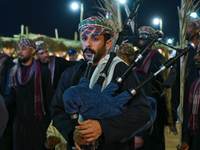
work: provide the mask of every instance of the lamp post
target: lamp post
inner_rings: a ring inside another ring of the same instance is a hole
[[[80,5],[80,21],[81,23],[83,19],[84,5],[85,4],[78,2],[73,2],[71,6],[71,7],[73,10],[77,10],[79,7]],[[78,35],[76,31],[75,33],[75,37],[74,35],[75,39],[73,40],[77,41],[78,37],[77,39]],[[80,41],[81,39],[81,34],[80,36]]]
[[[80,23],[83,19],[84,5],[83,3],[78,2],[74,2],[71,4],[71,8],[74,10],[77,10],[79,7],[80,5]]]
[[[192,12],[190,15],[191,17],[196,18],[198,17],[196,12]]]
[[[155,18],[153,21],[155,25],[159,25],[158,24],[160,25],[160,29],[162,32],[162,19]]]
[[[167,44],[172,45],[173,47],[174,39],[175,38],[170,38],[167,40]]]

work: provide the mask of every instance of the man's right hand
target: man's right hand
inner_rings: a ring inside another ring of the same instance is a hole
[[[77,129],[76,128],[73,135],[73,139],[75,144],[76,150],[81,150],[80,146],[83,145],[89,145],[89,143],[85,141],[81,135],[82,134],[79,134]]]
[[[189,146],[188,143],[184,142],[183,142],[181,147],[178,147],[179,150],[189,150]]]

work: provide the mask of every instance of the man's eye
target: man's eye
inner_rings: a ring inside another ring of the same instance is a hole
[[[88,39],[86,37],[82,37],[83,42],[84,41]]]
[[[97,41],[99,39],[97,38],[93,38],[94,41]]]

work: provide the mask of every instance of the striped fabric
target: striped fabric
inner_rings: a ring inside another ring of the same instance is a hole
[[[39,41],[35,42],[36,44],[36,53],[41,53],[42,51],[47,49],[48,47],[46,43],[44,42],[46,41]]]
[[[194,18],[191,18],[190,21],[191,22],[195,23],[196,26],[195,27],[199,29],[200,29],[200,18],[198,17]]]
[[[188,109],[190,118],[189,121],[189,122],[188,126],[190,130],[190,134],[193,135],[195,134],[195,129],[199,128],[198,127],[197,119],[198,115],[198,112],[200,100],[200,75],[192,84],[190,88],[189,101]]]
[[[18,42],[18,47],[20,47],[24,46],[35,49],[36,47],[36,45],[34,41],[30,39],[22,37],[21,37],[19,41]]]
[[[147,34],[151,36],[155,36],[155,30],[152,28],[148,26],[143,26],[141,27],[140,27],[138,31],[140,35],[141,34]]]
[[[94,16],[90,17],[82,21],[78,26],[78,31],[79,29],[80,34],[84,35],[101,34],[111,34],[109,35],[113,36],[115,32],[107,19],[103,18],[99,16]]]

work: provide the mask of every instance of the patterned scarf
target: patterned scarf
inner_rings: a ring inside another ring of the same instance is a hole
[[[49,70],[50,68],[51,74],[51,82],[53,86],[54,73],[55,69],[55,56],[50,56],[49,60],[50,58],[48,65]]]
[[[35,92],[34,96],[35,102],[35,116],[36,120],[40,120],[42,119],[42,115],[46,113],[45,112],[43,106],[43,98],[42,91],[41,80],[40,67],[40,63],[37,61],[33,60],[33,61],[29,67],[27,72],[25,78],[23,78],[23,74],[22,67],[20,64],[14,66],[11,71],[10,74],[10,86],[12,86],[17,92],[17,79],[19,83],[19,84],[24,85],[28,83],[35,72]]]
[[[197,122],[198,114],[200,99],[200,75],[192,84],[190,88],[189,98],[189,102],[188,106],[189,116],[190,116],[188,126],[190,130],[190,134],[193,135],[195,134],[195,129],[198,129],[198,124]]]
[[[131,62],[133,60],[134,56],[134,52],[135,52],[134,48],[130,46],[127,44],[122,44],[117,52],[117,55],[125,54],[128,58],[129,62]]]
[[[84,35],[101,34],[111,34],[109,35],[113,36],[115,32],[107,19],[103,18],[99,16],[93,16],[91,17],[90,17],[84,20],[78,25],[78,29],[81,34]]]
[[[143,62],[141,67],[140,68],[146,73],[148,73],[149,68],[151,63],[151,59],[157,51],[158,50],[153,50],[150,52],[149,53]]]

